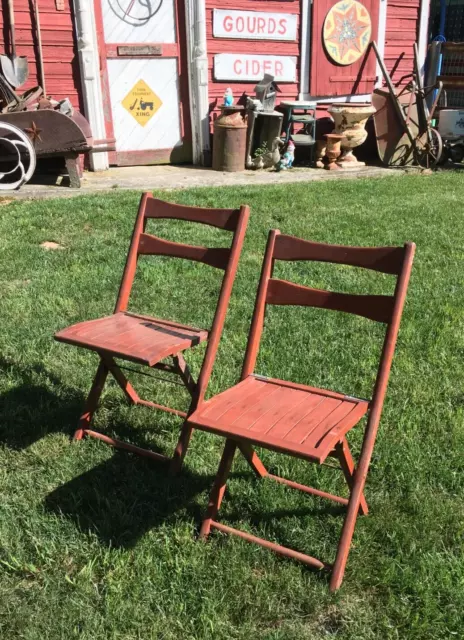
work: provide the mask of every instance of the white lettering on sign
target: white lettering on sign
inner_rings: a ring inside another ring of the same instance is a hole
[[[297,60],[295,56],[282,56],[223,53],[215,55],[214,60],[214,76],[216,80],[229,80],[244,81],[261,80],[265,74],[273,75],[276,81],[285,82],[296,82],[296,66]]]
[[[213,36],[220,38],[247,39],[263,39],[293,41],[297,39],[297,18],[296,14],[277,13],[215,9],[213,15]]]

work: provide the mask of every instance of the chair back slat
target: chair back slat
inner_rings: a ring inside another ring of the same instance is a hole
[[[407,243],[402,247],[393,247],[367,248],[320,244],[281,234],[279,230],[270,230],[262,268],[241,376],[242,380],[254,372],[262,334],[267,305],[301,305],[340,311],[358,315],[387,325],[383,354],[379,367],[379,377],[375,386],[374,402],[379,395],[378,390],[385,387],[389,372],[408,283],[415,249],[414,243]],[[302,260],[343,264],[361,267],[396,276],[396,287],[393,296],[348,294],[314,289],[283,280],[273,278],[275,260]]]
[[[274,255],[274,259],[289,261],[307,260],[334,263],[360,267],[398,276],[402,268],[404,256],[404,247],[381,247],[377,248],[334,245],[313,242],[287,235],[280,234],[276,236]]]
[[[276,305],[297,305],[328,309],[358,315],[379,322],[388,324],[392,317],[394,302],[393,296],[347,294],[315,289],[279,279],[270,279],[267,290],[266,303]]]
[[[144,218],[171,219],[175,219],[182,220],[204,224],[229,231],[235,231],[239,222],[240,214],[240,209],[214,209],[193,207],[189,206],[170,203],[154,198],[151,194],[147,194],[144,210]]]
[[[200,373],[190,408],[189,414],[204,397],[211,374],[224,324],[232,288],[245,235],[249,217],[249,207],[243,205],[238,209],[206,209],[173,204],[156,199],[149,193],[143,193],[141,199],[114,313],[127,311],[128,305],[136,271],[139,254],[153,254],[194,260],[223,270],[222,281]],[[168,241],[147,233],[146,227],[148,218],[163,219],[177,219],[209,225],[233,233],[229,248],[207,248]]]
[[[213,267],[225,270],[228,264],[230,255],[230,249],[226,248],[210,248],[179,243],[165,240],[150,234],[142,233],[139,238],[138,253],[145,255],[154,255],[167,256],[187,259],[203,263]]]

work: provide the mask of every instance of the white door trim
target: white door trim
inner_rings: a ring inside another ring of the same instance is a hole
[[[92,134],[95,139],[103,139],[107,138],[104,117],[104,107],[100,73],[100,64],[95,19],[95,13],[93,5],[89,0],[74,0],[74,6],[77,37],[77,44],[83,96],[85,108],[85,114],[91,126]],[[93,171],[101,171],[109,168],[108,155],[105,151],[94,154],[90,153],[90,166]]]
[[[380,0],[379,11],[378,33],[377,38],[377,47],[380,55],[382,59],[384,59],[385,49],[386,32],[387,18],[388,0]],[[380,66],[377,61],[376,68],[376,72],[377,80],[375,84],[376,88],[381,86],[383,82],[383,78],[382,73]],[[374,51],[371,51],[370,55],[374,55]]]
[[[203,165],[210,154],[210,134],[209,111],[207,43],[206,34],[206,9],[205,0],[185,0],[186,16],[187,51],[189,97],[191,118],[193,163]]]
[[[428,39],[428,30],[430,10],[430,0],[421,0],[420,11],[418,41],[419,67],[423,73],[427,51]]]
[[[300,47],[300,75],[299,100],[305,99],[304,96],[308,94],[310,90],[310,62],[311,40],[311,16],[312,0],[301,0],[301,24]]]

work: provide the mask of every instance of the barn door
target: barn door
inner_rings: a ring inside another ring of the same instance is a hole
[[[372,50],[366,58],[369,41],[377,39],[380,0],[343,0],[339,2],[332,0],[314,0],[313,7],[311,61],[310,92],[312,96],[343,96],[353,94],[371,94],[376,80],[376,59]]]
[[[107,135],[116,139],[116,152],[110,155],[110,164],[125,165],[183,162],[191,161],[191,133],[188,102],[188,90],[186,69],[185,26],[182,0],[95,0],[96,7]]]

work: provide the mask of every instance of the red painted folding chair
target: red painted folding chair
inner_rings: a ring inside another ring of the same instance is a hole
[[[116,359],[129,361],[178,375],[192,397],[189,412],[191,412],[203,398],[208,384],[222,331],[249,217],[249,207],[243,206],[239,209],[207,209],[172,204],[155,199],[146,192],[141,199],[117,301],[113,315],[76,324],[55,333],[56,340],[93,350],[100,355],[100,363],[74,438],[79,440],[88,435],[120,448],[158,460],[166,460],[164,456],[90,430],[92,417],[97,407],[108,373],[112,374],[130,403],[163,410],[185,418],[186,412],[141,399],[118,365]],[[127,310],[139,255],[156,255],[190,259],[225,271],[212,325],[210,331],[133,313]],[[231,248],[207,248],[168,241],[145,232],[148,219],[173,219],[200,223],[233,233]],[[205,340],[207,345],[198,383],[194,382],[182,353]],[[179,468],[186,453],[192,430],[184,424],[172,463],[173,471]],[[172,364],[161,361],[171,358]]]
[[[224,532],[234,534],[288,557],[299,560],[314,568],[332,570],[330,588],[335,591],[341,584],[358,513],[367,514],[368,509],[363,492],[380,418],[411,270],[415,245],[410,243],[398,248],[361,248],[319,244],[284,235],[275,230],[270,231],[240,383],[205,402],[200,403],[187,420],[188,426],[219,434],[227,440],[210,497],[207,514],[201,529],[201,537],[207,537],[212,527]],[[253,374],[261,338],[266,308],[270,305],[302,305],[352,313],[385,324],[386,333],[372,399],[367,401],[339,393]],[[317,559],[219,523],[216,519],[224,495],[227,478],[238,446],[259,477],[267,476],[296,489],[346,505],[347,511],[334,564],[330,565]],[[344,294],[310,288],[272,277],[274,260],[300,260],[329,262],[361,267],[396,276],[396,288],[393,296]],[[338,459],[350,490],[349,500],[268,473],[253,450],[254,445],[320,464],[330,456]],[[356,470],[345,436],[366,413],[368,417],[359,462]]]

